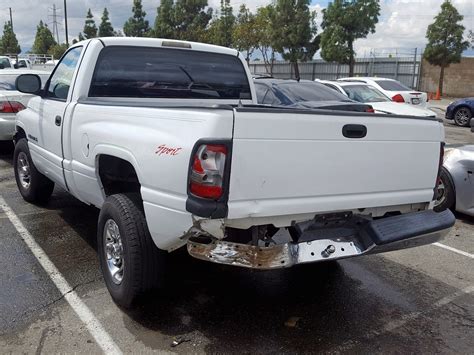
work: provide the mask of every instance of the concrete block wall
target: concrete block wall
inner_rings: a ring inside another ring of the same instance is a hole
[[[459,64],[451,64],[445,71],[443,90],[443,95],[453,97],[474,97],[474,57],[464,57]],[[440,71],[440,67],[430,65],[426,60],[423,60],[422,65],[421,72],[420,91],[430,92],[435,93],[438,86]]]

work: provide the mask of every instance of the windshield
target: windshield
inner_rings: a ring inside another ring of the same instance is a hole
[[[5,58],[0,58],[0,69],[1,67],[6,68],[11,68],[11,65],[9,59]]]
[[[392,101],[381,92],[375,88],[371,86],[365,85],[349,85],[341,87],[347,94],[350,99],[363,103],[381,102]]]
[[[247,75],[241,61],[237,56],[224,54],[181,49],[119,46],[110,46],[102,50],[97,63],[89,93],[90,97],[125,97],[158,98],[207,99],[252,99]]]
[[[290,83],[285,83],[274,85],[274,87],[281,92],[293,102],[312,101],[341,101],[346,102],[351,101],[342,94],[337,93],[337,92],[321,84],[310,82],[292,82]]]
[[[4,90],[11,91],[16,90],[16,86],[15,85],[16,79],[21,73],[17,75],[1,75],[1,72],[0,74],[0,90]],[[38,75],[40,76],[42,83],[43,87],[49,77],[49,74],[42,74]]]
[[[375,80],[376,83],[385,90],[390,91],[410,91],[413,90],[397,81],[389,80]]]

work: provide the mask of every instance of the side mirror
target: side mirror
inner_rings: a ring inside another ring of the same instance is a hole
[[[24,93],[38,95],[41,93],[41,89],[42,85],[41,83],[41,79],[38,75],[34,74],[21,74],[23,75],[19,75],[16,79],[15,85],[17,90]]]
[[[14,69],[18,69],[19,67],[19,65],[17,64],[15,64],[13,65]]]
[[[0,69],[4,69],[5,68],[4,64],[0,64]]]

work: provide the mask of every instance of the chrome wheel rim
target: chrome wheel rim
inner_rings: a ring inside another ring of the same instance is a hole
[[[469,122],[470,118],[470,112],[465,108],[461,108],[457,110],[455,116],[456,121],[461,125],[465,125]]]
[[[446,199],[446,189],[443,181],[440,179],[438,183],[437,190],[437,198],[435,202],[435,207],[441,205]]]
[[[124,272],[124,268],[123,249],[121,237],[120,233],[119,228],[115,221],[111,219],[106,221],[103,234],[104,247],[104,251],[106,259],[107,267],[113,282],[118,285],[122,283]]]
[[[28,189],[30,187],[31,183],[31,175],[30,166],[27,157],[26,153],[22,152],[20,152],[17,159],[17,169],[19,180],[21,185],[24,189]]]

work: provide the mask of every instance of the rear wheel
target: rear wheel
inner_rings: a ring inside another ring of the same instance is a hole
[[[471,110],[467,107],[459,107],[454,113],[454,120],[456,124],[456,125],[460,126],[465,127],[469,126],[471,118],[472,118],[472,114]]]
[[[103,205],[99,216],[98,229],[98,251],[102,272],[108,289],[115,302],[120,306],[128,308],[132,306],[137,297],[149,290],[162,284],[164,280],[164,272],[166,253],[155,246],[147,227],[141,200],[139,194],[117,194],[108,197]]]
[[[455,199],[455,193],[454,186],[452,182],[448,172],[443,168],[442,168],[438,182],[437,191],[437,200],[436,198],[434,209],[437,213],[454,207]]]
[[[32,161],[29,150],[27,140],[23,138],[16,143],[14,153],[14,161],[13,159],[14,167],[15,177],[18,188],[23,198],[27,201],[33,203],[44,203],[48,201],[54,189],[54,183],[37,170]]]

